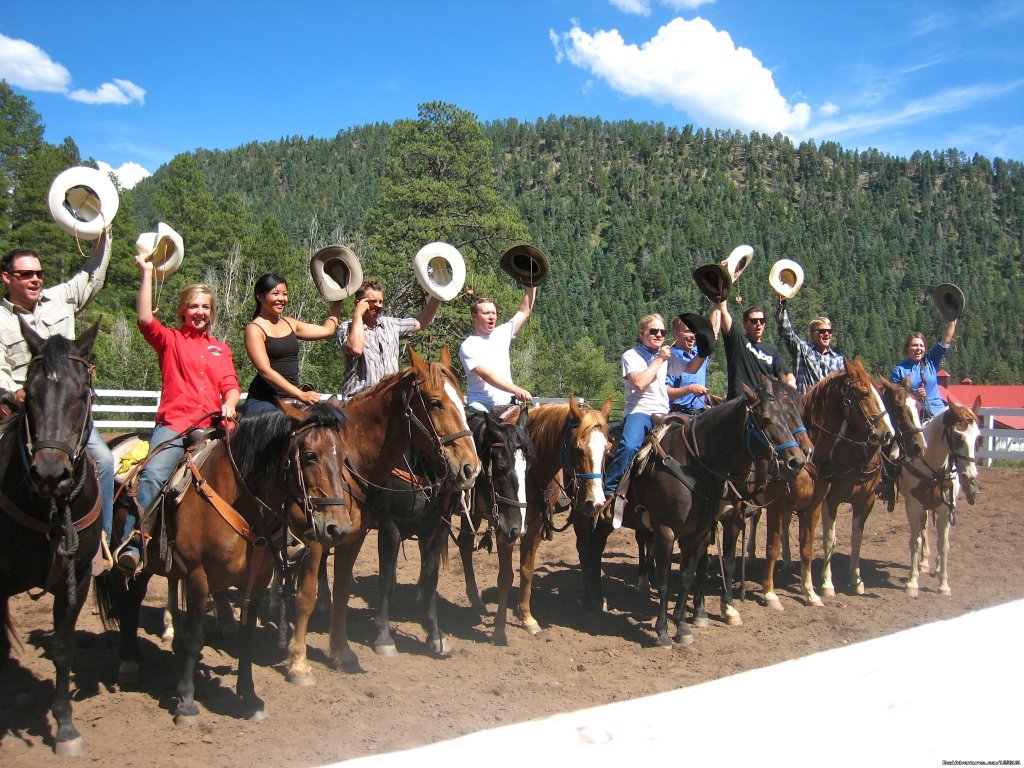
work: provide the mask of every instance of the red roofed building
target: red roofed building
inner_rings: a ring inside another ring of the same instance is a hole
[[[945,386],[939,385],[940,394],[944,401],[949,402],[950,396],[956,403],[972,406],[977,396],[981,395],[983,407],[1015,408],[1024,409],[1024,385],[966,385],[962,384]],[[994,420],[998,427],[1024,430],[1024,416],[995,416]]]

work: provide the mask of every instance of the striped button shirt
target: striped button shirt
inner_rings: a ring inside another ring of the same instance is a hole
[[[785,345],[793,356],[796,387],[800,393],[804,393],[827,375],[843,368],[845,358],[830,347],[821,352],[798,336],[792,327],[788,313],[780,303],[777,315],[777,330]]]
[[[416,318],[397,318],[386,316],[378,316],[375,329],[364,326],[364,347],[362,356],[356,356],[349,354],[345,347],[352,321],[348,320],[340,324],[336,335],[345,359],[345,370],[341,393],[344,400],[355,394],[376,384],[388,375],[395,373],[399,370],[400,349],[399,340],[412,335],[416,331]]]

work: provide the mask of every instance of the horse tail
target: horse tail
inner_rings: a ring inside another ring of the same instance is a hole
[[[123,575],[111,571],[94,576],[94,593],[101,621],[105,630],[119,629],[119,609],[128,595],[127,585]]]

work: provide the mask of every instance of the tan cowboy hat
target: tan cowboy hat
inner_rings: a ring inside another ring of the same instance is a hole
[[[532,245],[522,244],[509,249],[501,256],[500,265],[503,270],[519,283],[527,287],[538,287],[546,281],[549,271],[549,264],[546,255],[539,249]]]
[[[790,259],[780,259],[773,264],[770,271],[768,280],[773,289],[785,299],[793,298],[802,287],[804,280],[804,273],[800,264]]]
[[[422,247],[416,254],[413,264],[414,275],[426,293],[443,302],[452,301],[460,292],[465,282],[466,272],[465,262],[460,252],[452,245],[442,242],[432,242]]]
[[[175,273],[183,261],[184,251],[183,239],[175,230],[163,222],[159,222],[157,232],[141,233],[136,242],[136,250],[139,255],[146,257],[153,263],[155,276],[159,278],[166,278]]]
[[[939,285],[934,289],[933,300],[940,312],[947,321],[959,319],[963,312],[966,304],[965,297],[961,289],[954,284],[945,283]]]
[[[706,264],[694,269],[693,277],[700,291],[713,303],[719,303],[728,299],[732,290],[733,278],[727,268],[721,264]]]
[[[325,300],[330,302],[343,300],[358,290],[363,281],[361,263],[353,251],[344,246],[335,244],[320,249],[313,256],[310,263],[310,270],[316,289]]]
[[[753,259],[754,253],[754,248],[749,245],[740,245],[731,252],[728,258],[720,263],[729,273],[733,282],[737,281],[742,273]]]
[[[108,175],[96,169],[80,166],[68,169],[59,174],[51,184],[48,195],[49,209],[56,223],[64,230],[82,239],[93,240],[99,238],[104,229],[110,225],[120,207],[117,190]]]

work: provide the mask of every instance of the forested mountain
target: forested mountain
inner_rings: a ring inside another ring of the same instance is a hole
[[[310,289],[305,269],[311,252],[330,241],[348,243],[363,259],[367,275],[383,279],[403,312],[422,296],[412,277],[412,256],[430,238],[454,243],[468,259],[467,289],[494,294],[504,316],[518,304],[518,291],[496,266],[502,248],[523,237],[549,254],[552,276],[540,290],[534,318],[514,348],[518,382],[539,395],[621,396],[617,359],[634,340],[637,319],[648,313],[705,312],[709,306],[690,277],[696,265],[724,259],[737,244],[751,243],[756,255],[736,286],[734,309],[772,302],[766,275],[775,259],[796,259],[807,273],[804,288],[788,305],[799,329],[820,313],[833,319],[837,348],[883,374],[900,358],[904,336],[921,329],[932,341],[942,325],[930,293],[938,282],[956,282],[967,296],[967,309],[945,367],[953,377],[988,383],[1024,382],[1024,286],[1021,279],[1024,236],[1024,185],[1020,163],[945,152],[919,152],[909,159],[843,149],[832,142],[792,144],[787,138],[575,117],[551,117],[528,124],[513,120],[484,124],[450,104],[422,105],[419,120],[345,129],[332,139],[296,138],[179,156],[124,195],[115,230],[122,259],[93,311],[131,319],[131,298],[138,281],[130,247],[137,233],[166,220],[186,238],[186,265],[165,287],[172,297],[188,279],[208,279],[222,295],[221,334],[232,343],[243,379],[249,380],[240,334],[252,306],[248,295],[255,274],[276,269],[288,276],[295,314],[319,322],[326,307]],[[143,379],[155,387],[145,348],[135,353],[130,324],[124,324],[109,354],[126,358],[99,368],[102,386]],[[417,345],[456,347],[469,328],[468,301],[456,299]],[[303,378],[332,391],[341,377],[337,346],[323,341],[307,352]],[[25,190],[10,173],[0,144],[0,160],[15,192],[5,200],[3,245],[19,244],[30,231],[16,214]],[[72,140],[59,156],[79,162]],[[36,154],[55,155],[36,141]],[[713,361],[713,372],[724,370],[724,359]]]

